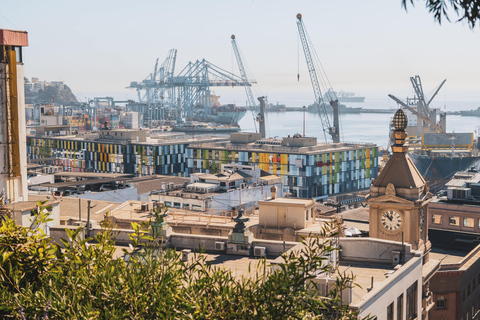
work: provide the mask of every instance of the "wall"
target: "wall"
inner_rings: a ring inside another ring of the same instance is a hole
[[[14,214],[14,219],[17,225],[20,225],[24,227],[30,227],[33,220],[30,212],[32,208],[35,208],[37,202],[31,201],[31,208],[24,209],[24,211],[18,210],[13,210]],[[54,202],[56,203],[49,204],[52,205],[52,210],[50,214],[50,218],[54,220],[40,226],[40,229],[44,230],[45,234],[49,234],[49,229],[51,226],[60,225],[60,211],[59,202]]]
[[[5,192],[8,202],[28,201],[27,176],[26,134],[24,86],[23,64],[18,62],[16,67],[17,77],[18,120],[18,127],[16,140],[19,144],[20,173],[19,177],[12,178],[13,182],[12,184],[8,184],[8,175],[5,169],[6,167],[5,159],[7,159],[6,151],[7,133],[7,123],[5,119],[6,111],[6,107],[5,103],[6,99],[5,84],[3,80],[0,81],[0,119],[2,119],[0,125],[0,143],[4,146],[0,150],[0,168],[2,168],[0,178],[0,190]],[[4,63],[0,63],[0,72],[2,79],[6,69]],[[2,50],[0,54],[4,54]]]
[[[305,204],[301,204],[293,202],[289,203],[289,201],[286,197],[284,201],[270,201],[268,200],[259,202],[259,226],[266,228],[284,228],[303,229],[312,225],[315,221],[312,216],[314,208],[313,208],[315,201],[313,200],[307,201],[306,199]],[[281,211],[284,210],[285,216],[284,224],[280,219]],[[308,220],[307,217],[307,210],[308,212]]]
[[[27,181],[29,185],[34,185],[44,183],[54,183],[54,175],[50,175],[40,175],[29,178]]]
[[[384,263],[393,263],[393,250],[398,251],[402,249],[401,242],[397,242],[371,238],[341,238],[340,241],[341,251],[340,255],[341,259],[364,261],[374,261]],[[405,244],[405,254],[407,260],[413,256],[411,244]]]
[[[428,208],[429,228],[435,229],[452,230],[467,232],[480,233],[480,205],[462,205],[450,203],[438,202],[429,202]],[[459,226],[449,224],[449,217],[455,217],[459,217]],[[434,214],[442,216],[440,223],[433,223],[432,218]],[[473,226],[464,226],[464,218],[471,218],[473,222]]]
[[[234,207],[238,207],[240,198],[240,191],[241,193],[241,199],[243,208],[249,208],[253,206],[257,206],[259,200],[263,200],[271,197],[271,186],[248,186],[243,189],[232,189],[225,193],[213,196],[211,200],[208,205],[208,209],[219,210],[230,210]],[[276,193],[283,197],[282,187],[281,183],[275,185],[280,191]]]
[[[362,297],[361,301],[350,305],[351,309],[360,310],[359,318],[369,315],[373,315],[379,319],[387,319],[387,307],[393,302],[393,309],[395,320],[397,309],[397,298],[403,293],[403,317],[406,318],[406,307],[407,289],[417,280],[417,319],[422,319],[422,252],[418,251],[410,254],[406,263],[399,269],[382,282],[375,283],[373,290]],[[341,249],[340,260],[369,260],[378,261],[386,263],[388,259],[380,254],[390,252],[401,246],[401,243],[377,239],[363,238],[350,239],[348,238],[340,238],[339,242]],[[411,245],[406,245],[407,252],[411,251],[407,248]]]

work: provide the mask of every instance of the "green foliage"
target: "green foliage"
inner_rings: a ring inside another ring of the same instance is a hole
[[[459,18],[458,21],[467,21],[469,27],[473,29],[480,18],[480,0],[425,0],[426,7],[428,8],[429,12],[433,14],[434,20],[441,24],[443,18],[450,22],[449,11],[453,11]],[[414,0],[402,0],[402,6],[407,10],[407,3],[410,2],[410,4],[414,5]]]
[[[307,243],[301,253],[283,254],[284,263],[275,271],[264,273],[264,268],[268,270],[265,259],[261,261],[255,275],[251,277],[236,278],[230,271],[210,265],[201,254],[197,254],[193,262],[184,263],[176,251],[160,248],[149,231],[149,225],[132,224],[134,231],[131,236],[134,246],[126,259],[115,259],[114,233],[111,226],[102,222],[102,231],[93,238],[83,240],[79,237],[81,229],[67,231],[68,239],[63,241],[63,246],[53,243],[39,227],[48,220],[48,210],[41,201],[34,215],[35,221],[30,228],[19,227],[7,216],[0,230],[0,317],[21,319],[23,313],[27,319],[42,318],[46,312],[50,319],[309,319],[356,319],[356,315],[350,312],[341,302],[339,292],[343,288],[352,284],[349,277],[339,277],[328,298],[320,296],[312,282],[318,271],[327,272],[333,271],[327,263],[325,255],[335,250],[328,239],[314,239]],[[163,222],[163,208],[153,214],[153,222]]]

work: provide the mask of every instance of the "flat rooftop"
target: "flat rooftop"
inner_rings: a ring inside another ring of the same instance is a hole
[[[104,173],[82,172],[59,172],[54,174],[54,176],[66,177],[83,178],[120,178],[131,177],[135,174],[131,174],[109,173]]]
[[[222,150],[231,150],[253,152],[269,152],[303,154],[314,154],[347,151],[360,149],[378,147],[374,144],[352,143],[320,143],[315,146],[299,147],[292,147],[270,144],[247,143],[215,142],[210,142],[208,143],[201,143],[190,146],[190,148],[215,149]]]
[[[352,303],[356,304],[364,300],[363,297],[370,291],[366,290],[371,287],[372,276],[374,279],[373,289],[374,288],[394,273],[394,266],[391,264],[385,264],[368,262],[364,262],[344,260],[340,259],[339,271],[348,275],[353,274],[355,276],[354,283],[360,285],[352,287]]]
[[[189,136],[184,134],[180,135],[177,133],[171,133],[147,135],[145,142],[139,142],[129,139],[122,140],[120,139],[108,139],[99,137],[98,133],[89,132],[76,135],[52,136],[46,136],[26,135],[30,138],[45,138],[57,140],[65,140],[80,141],[104,143],[117,144],[153,145],[159,146],[177,144],[193,144],[217,141],[224,141],[229,140],[229,136],[209,135],[201,135]],[[130,130],[134,132],[139,130]]]
[[[82,199],[71,197],[56,197],[50,196],[48,200],[47,205],[53,201],[55,202],[59,202],[60,210],[60,220],[63,221],[70,219],[70,218],[77,219],[79,218],[79,211],[81,208],[81,216],[83,220],[86,220],[88,211],[87,206],[87,199]],[[122,205],[122,202],[113,202],[101,200],[91,200],[91,219],[98,222],[102,221],[107,211],[110,211]],[[47,198],[45,195],[35,195],[29,194],[29,202],[39,201],[48,199]]]
[[[312,199],[291,198],[288,198],[278,197],[274,199],[268,198],[270,199],[259,200],[260,202],[265,203],[274,203],[279,204],[286,203],[291,204],[304,205],[308,204],[312,202]]]
[[[432,248],[430,254],[430,259],[433,259],[441,261],[441,265],[450,264],[456,264],[461,262],[470,252],[465,252],[454,250],[448,250],[437,248]]]

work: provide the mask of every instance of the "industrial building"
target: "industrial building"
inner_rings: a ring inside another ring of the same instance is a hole
[[[377,177],[378,171],[377,146],[373,144],[345,143],[336,143],[330,144],[318,143],[316,138],[296,136],[279,139],[262,139],[260,133],[232,133],[229,141],[197,143],[187,146],[186,155],[186,166],[188,175],[196,172],[211,173],[219,172],[221,164],[234,163],[245,165],[256,165],[261,169],[272,174],[280,176],[284,185],[284,193],[291,192],[294,197],[323,199],[335,194],[358,191],[369,188],[371,179]]]

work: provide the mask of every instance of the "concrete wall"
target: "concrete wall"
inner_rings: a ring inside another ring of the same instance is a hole
[[[50,174],[51,175],[40,175],[33,177],[32,177],[27,180],[29,185],[36,185],[42,183],[54,183],[54,175]]]
[[[16,141],[19,145],[20,172],[20,176],[11,179],[12,183],[8,182],[7,164],[7,142],[7,135],[6,106],[4,102],[7,101],[7,93],[5,90],[6,87],[3,78],[0,82],[0,155],[0,186],[0,192],[4,193],[5,197],[8,202],[28,201],[27,176],[26,132],[25,104],[24,89],[24,84],[23,63],[17,63],[16,71],[17,75],[18,120],[18,127],[16,131]],[[0,62],[0,74],[4,75],[6,68],[6,64]]]
[[[240,205],[240,192],[241,196],[242,205],[243,209],[258,206],[258,201],[266,199],[271,197],[271,186],[248,186],[243,189],[232,189],[225,193],[216,195],[212,197],[211,201],[207,202],[207,209],[211,209],[215,211],[230,210],[232,206],[236,208]],[[283,184],[279,183],[275,185],[278,190],[283,190],[282,185]],[[283,196],[283,191],[277,191],[278,196]]]
[[[25,227],[29,227],[32,225],[33,217],[30,212],[31,210],[30,208],[23,211],[19,210],[13,210],[13,217],[16,224]],[[44,230],[47,235],[50,233],[50,227],[57,225],[60,225],[60,207],[58,202],[52,204],[52,210],[50,214],[50,218],[54,220],[44,224],[40,225],[40,229]],[[36,205],[32,202],[32,208]]]
[[[172,248],[181,249],[191,249],[197,251],[203,250],[212,251],[219,251],[215,249],[215,242],[222,242],[227,243],[228,237],[216,236],[195,235],[179,234],[175,233],[171,235],[170,240],[169,246]]]
[[[434,229],[451,230],[475,233],[480,233],[480,206],[459,205],[459,204],[436,202],[430,202],[428,206],[428,227]],[[450,225],[449,221],[449,217],[458,217],[459,225]],[[433,223],[433,215],[441,216],[440,223]],[[469,226],[465,226],[464,222],[464,218],[469,218],[473,225]]]
[[[396,319],[397,307],[397,298],[403,294],[403,319],[406,319],[406,309],[407,289],[417,281],[417,318],[422,319],[422,270],[423,264],[421,251],[411,251],[411,245],[405,245],[406,249],[406,263],[404,264],[384,281],[375,283],[372,291],[363,296],[361,301],[350,305],[351,309],[360,310],[359,319],[368,315],[376,316],[379,319],[387,319],[387,306],[393,303],[394,320]],[[392,251],[401,249],[401,243],[384,240],[368,238],[339,238],[339,244],[341,248],[340,259],[344,261],[347,260],[372,261],[372,263],[392,263],[393,255]]]
[[[403,319],[406,319],[406,309],[407,289],[417,281],[417,319],[422,319],[422,259],[421,254],[418,254],[397,270],[388,278],[382,282],[374,285],[374,289],[362,297],[363,301],[359,303],[350,305],[350,307],[360,310],[359,318],[370,315],[375,316],[379,319],[387,319],[387,306],[393,303],[394,320],[396,319],[397,307],[397,300],[403,293],[403,302],[402,309]]]
[[[363,261],[374,261],[384,263],[393,263],[393,251],[398,251],[402,249],[402,245],[401,242],[397,242],[372,238],[340,238],[339,242],[341,249],[340,258],[343,259]],[[414,253],[410,244],[405,244],[405,255],[407,260],[413,257]]]
[[[224,236],[191,235],[174,233],[170,238],[169,246],[178,249],[189,249],[198,251],[200,249],[208,251],[215,251],[224,253],[227,251],[220,251],[215,249],[215,242],[222,242],[227,243],[228,237]],[[268,255],[278,255],[289,250],[299,243],[295,242],[272,241],[264,240],[254,240],[251,245],[251,249],[257,246],[266,247]],[[225,248],[227,248],[226,244]]]
[[[259,201],[259,225],[264,228],[284,228],[303,229],[313,225],[315,221],[314,216],[314,199],[307,204],[288,203],[288,199],[284,199],[286,200],[281,202]]]
[[[174,203],[179,203],[182,209],[187,205],[191,210],[195,205],[199,210],[211,212],[214,214],[219,214],[226,211],[232,210],[232,208],[238,208],[240,203],[240,192],[241,194],[242,208],[246,209],[258,206],[258,201],[271,197],[271,186],[247,186],[246,188],[240,189],[231,189],[224,193],[214,194],[209,195],[205,198],[201,198],[204,196],[199,194],[199,199],[191,198],[190,195],[182,197],[178,196],[170,196],[165,193],[152,194],[150,197],[151,201],[155,200],[164,203],[166,201],[171,203],[171,207],[174,207]],[[278,190],[282,190],[282,185],[280,183],[276,184]],[[283,191],[276,191],[281,196],[283,196]]]

